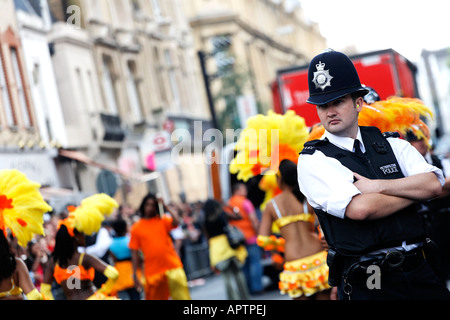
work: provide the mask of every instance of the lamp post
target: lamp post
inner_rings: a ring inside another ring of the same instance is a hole
[[[198,55],[200,62],[209,108],[211,113],[212,122],[214,129],[220,129],[215,109],[214,102],[210,86],[212,80],[222,77],[227,70],[234,64],[234,58],[224,58],[222,54],[231,44],[230,36],[220,36],[213,39],[214,50],[209,53],[202,51],[198,51]],[[215,200],[222,201],[222,195],[220,181],[220,174],[219,165],[215,160],[211,164],[211,176],[213,196]],[[218,63],[218,71],[214,74],[209,75],[206,65],[207,59],[213,57],[219,62]],[[216,152],[214,148],[211,155],[212,159],[216,159]]]
[[[216,115],[213,98],[212,95],[210,85],[210,77],[207,72],[206,63],[206,59],[207,61],[208,54],[202,51],[199,51],[198,54],[200,62],[206,93],[209,107],[211,114],[213,126],[214,128],[218,128],[217,116]]]
[[[215,110],[214,101],[211,90],[210,83],[215,79],[222,77],[231,69],[234,64],[234,58],[225,56],[224,53],[229,48],[231,44],[231,37],[227,35],[223,35],[212,38],[214,48],[212,52],[198,51],[198,55],[200,62],[204,83],[208,101],[209,108],[211,113],[212,121],[214,128],[219,129],[219,124],[217,120],[217,115]],[[207,68],[206,63],[208,58],[215,58],[217,63],[218,71],[214,74],[209,74]]]

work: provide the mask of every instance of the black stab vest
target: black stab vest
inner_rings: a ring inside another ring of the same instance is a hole
[[[345,256],[358,256],[375,250],[399,246],[405,241],[411,243],[422,241],[426,235],[424,222],[422,217],[418,212],[418,205],[412,205],[387,217],[375,220],[369,220],[359,221],[350,219],[346,217],[343,219],[336,217],[321,210],[315,210],[328,245],[337,252]],[[301,154],[312,154],[318,149],[328,157],[336,158],[341,164],[354,172],[370,179],[396,179],[404,177],[393,151],[386,137],[395,135],[390,133],[382,134],[377,127],[360,127],[362,137],[366,150],[364,157],[359,156],[349,151],[340,148],[326,140],[315,140],[306,143]]]

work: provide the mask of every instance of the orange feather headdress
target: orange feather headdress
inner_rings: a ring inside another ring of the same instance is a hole
[[[430,132],[428,127],[422,118],[431,120],[434,117],[432,111],[419,99],[413,98],[391,97],[385,100],[375,102],[369,105],[365,103],[359,115],[359,125],[364,126],[373,126],[379,128],[381,132],[397,132],[404,137],[408,131],[412,131],[418,138],[425,138],[428,143],[430,136]],[[320,124],[311,131],[307,141],[318,139],[324,134],[325,130]]]

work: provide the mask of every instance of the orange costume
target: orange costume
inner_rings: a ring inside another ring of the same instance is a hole
[[[162,218],[158,216],[148,219],[142,218],[132,226],[129,247],[132,250],[141,250],[144,258],[145,290],[145,295],[147,300],[168,300],[170,296],[174,300],[190,300],[190,296],[186,277],[181,260],[176,252],[171,238],[169,234],[174,227],[172,224],[173,218],[165,214]]]
[[[79,258],[78,265],[73,268],[63,268],[56,264],[55,265],[53,274],[55,281],[59,284],[66,280],[72,279],[85,280],[93,281],[95,276],[95,269],[92,267],[87,269],[82,265],[85,254],[83,252]],[[118,276],[118,272],[114,270],[114,268],[109,265],[105,271],[105,275],[107,275],[109,280],[104,284],[103,284],[101,289],[97,290],[88,300],[115,300],[116,298],[112,296],[109,296],[109,292],[111,292],[111,288],[114,284]],[[44,290],[45,294],[44,295],[46,299],[53,300],[53,296]],[[113,276],[109,276],[110,273]]]
[[[75,278],[81,280],[88,280],[93,281],[95,276],[95,269],[91,268],[87,270],[82,266],[82,262],[84,257],[84,253],[80,255],[78,266],[72,269],[61,268],[58,264],[55,264],[54,271],[54,278],[57,283],[60,284],[65,280],[67,280],[70,278]]]

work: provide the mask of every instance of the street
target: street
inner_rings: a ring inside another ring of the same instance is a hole
[[[192,300],[227,300],[224,282],[220,274],[214,274],[204,278],[195,280],[191,282],[190,291]],[[264,279],[267,284],[266,289],[262,294],[256,295],[251,295],[251,300],[292,300],[286,295],[281,295],[278,289],[275,288],[266,277]],[[450,281],[448,281],[447,286],[450,290]]]
[[[220,274],[214,274],[204,278],[204,283],[202,284],[203,281],[198,279],[191,282],[192,286],[190,287],[190,291],[192,300],[227,300],[224,282]],[[264,281],[267,285],[266,284],[266,289],[263,293],[256,295],[251,295],[251,300],[290,300],[289,296],[285,295],[281,295],[278,289],[271,282],[267,277],[264,277]]]

